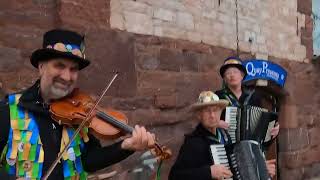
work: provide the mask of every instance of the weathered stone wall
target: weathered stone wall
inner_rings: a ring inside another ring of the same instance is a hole
[[[229,48],[236,49],[236,17],[235,19],[236,5],[235,0],[205,0],[201,1],[187,0],[182,1],[178,0],[165,1],[151,0],[139,0],[135,1],[129,0],[111,0],[111,27],[135,33],[153,35],[163,37],[170,37],[176,39],[183,39],[191,41]],[[287,0],[283,1],[273,0],[269,1],[249,0],[238,0],[239,29],[239,40],[240,48],[244,51],[250,51],[261,56],[266,56],[270,55],[283,58],[299,61],[307,61],[306,56],[306,47],[301,44],[301,33],[299,29],[305,26],[305,15],[297,11],[297,1]]]
[[[231,0],[193,1],[146,1],[138,0],[134,1],[84,0],[2,0],[0,4],[0,78],[1,94],[18,91],[31,85],[37,79],[37,72],[29,63],[29,57],[33,50],[41,46],[42,34],[49,29],[55,27],[74,29],[86,35],[87,57],[92,61],[92,65],[83,71],[79,86],[94,95],[98,95],[116,70],[121,73],[102,103],[124,111],[128,116],[132,125],[137,124],[145,125],[158,135],[159,141],[170,147],[174,153],[173,159],[164,164],[163,179],[165,179],[176,156],[184,134],[191,131],[195,124],[187,110],[188,105],[195,101],[199,92],[206,89],[216,90],[222,85],[218,70],[224,58],[235,54],[235,20],[234,16],[235,6]],[[319,141],[319,114],[317,110],[320,106],[319,81],[319,64],[309,62],[312,57],[312,39],[311,0],[301,0],[271,1],[239,0],[240,49],[242,58],[263,57],[280,64],[288,70],[288,77],[285,89],[288,92],[282,103],[281,112],[279,144],[280,179],[306,179],[319,178],[320,150]],[[128,179],[127,170],[136,167],[140,153],[117,165],[108,168],[106,171],[117,170],[118,174],[115,179]],[[249,37],[253,39],[252,43],[248,42]],[[181,9],[182,4],[185,8]]]

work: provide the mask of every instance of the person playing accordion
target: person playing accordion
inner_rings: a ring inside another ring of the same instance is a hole
[[[191,106],[190,110],[196,117],[199,123],[193,132],[185,136],[184,142],[180,149],[178,156],[169,174],[169,180],[178,180],[182,179],[187,180],[193,180],[195,179],[200,180],[223,179],[232,178],[233,175],[231,170],[227,167],[220,164],[216,164],[211,150],[210,151],[212,145],[223,144],[230,144],[231,140],[227,130],[219,127],[220,117],[223,110],[230,103],[226,100],[221,99],[211,91],[202,91],[199,96],[198,101]],[[264,166],[267,166],[266,171],[272,176],[275,171],[275,166],[271,163],[266,163],[263,161]]]

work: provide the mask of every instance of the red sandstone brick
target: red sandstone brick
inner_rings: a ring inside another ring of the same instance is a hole
[[[298,2],[298,12],[305,13],[303,14],[310,15],[312,12],[312,0],[300,0],[296,1]]]
[[[303,149],[307,148],[310,144],[310,140],[308,135],[308,131],[307,129],[302,127],[303,128],[289,129],[282,129],[280,130],[278,139],[279,141],[279,152],[297,151]]]
[[[165,93],[161,92],[163,93],[156,93],[155,96],[155,100],[154,104],[156,108],[165,109],[172,108],[176,108],[177,102],[177,94],[175,93]]]

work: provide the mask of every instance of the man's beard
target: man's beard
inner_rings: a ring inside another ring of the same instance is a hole
[[[51,94],[50,92],[51,96],[51,99],[58,99],[62,98],[66,96],[70,93],[71,93],[71,92],[73,88],[69,87],[69,88],[65,90],[60,88],[57,88],[53,86],[51,86]]]
[[[50,89],[50,93],[51,99],[58,99],[62,98],[66,96],[70,93],[71,93],[74,87],[73,83],[71,82],[67,82],[63,80],[59,79],[54,79],[54,81],[51,86]],[[58,86],[60,85],[55,83],[59,83],[64,85],[66,87],[60,87]]]

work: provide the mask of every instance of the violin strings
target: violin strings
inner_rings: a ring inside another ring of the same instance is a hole
[[[98,104],[102,99],[106,92],[107,92],[111,85],[118,75],[117,72],[104,90],[102,94],[101,94],[99,98],[94,105],[90,110],[86,117],[85,118],[78,127],[71,138],[70,139],[68,143],[59,154],[59,155],[51,165],[50,167],[43,177],[42,180],[47,180],[47,179],[54,169],[62,157],[65,151],[69,148],[71,144],[75,139],[77,135],[78,135],[80,131],[85,125],[88,121],[90,119],[91,115],[96,108]]]

